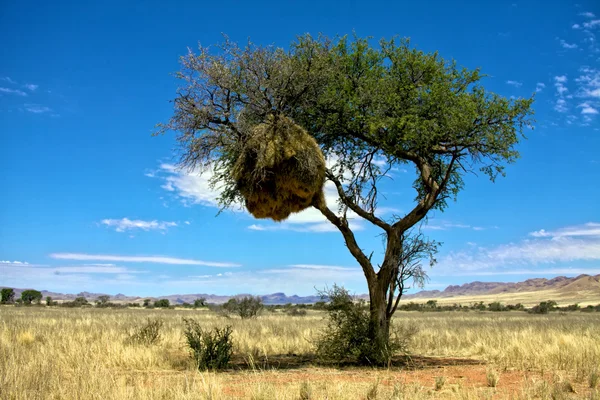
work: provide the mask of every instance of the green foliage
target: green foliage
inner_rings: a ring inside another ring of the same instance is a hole
[[[321,360],[338,362],[351,361],[366,365],[379,364],[379,360],[389,360],[396,352],[407,352],[408,344],[415,332],[409,330],[390,337],[389,341],[383,349],[377,347],[371,338],[369,309],[365,301],[360,299],[356,300],[342,287],[335,285],[331,289],[321,292],[321,296],[330,300],[327,306],[328,322],[316,342],[316,354]]]
[[[447,198],[454,198],[463,186],[461,174],[479,170],[493,179],[504,172],[503,164],[513,162],[520,156],[515,148],[525,127],[530,126],[532,99],[508,99],[485,90],[481,84],[482,74],[478,71],[459,67],[456,62],[444,60],[436,53],[425,53],[411,47],[409,39],[380,40],[379,46],[372,46],[368,39],[344,37],[333,39],[303,35],[286,50],[273,47],[260,47],[250,43],[244,49],[229,41],[210,48],[201,46],[197,54],[191,53],[181,59],[182,69],[177,75],[183,83],[174,102],[174,114],[168,123],[158,125],[157,134],[175,130],[182,148],[181,166],[196,168],[210,162],[214,166],[212,183],[224,185],[220,201],[225,207],[242,198],[229,173],[240,151],[239,142],[252,126],[264,121],[269,114],[282,114],[291,118],[316,138],[328,158],[339,159],[340,173],[354,171],[354,166],[363,164],[368,154],[375,154],[391,165],[410,162],[418,166],[427,163],[432,180],[444,184],[432,207],[444,209]],[[372,183],[355,173],[348,187],[349,193],[360,193]],[[424,199],[430,190],[426,181],[419,176],[414,183],[418,200]],[[385,174],[385,168],[369,170],[377,178]]]
[[[229,299],[229,301],[223,305],[223,309],[228,312],[238,315],[243,319],[246,319],[256,317],[263,308],[262,299],[258,297],[247,296],[240,299],[234,298]]]
[[[12,304],[14,301],[15,293],[13,289],[11,288],[3,288],[0,292],[0,304]]]
[[[135,331],[129,335],[125,342],[129,344],[149,345],[153,345],[159,343],[161,338],[161,334],[160,331],[163,325],[163,321],[159,319],[151,320],[153,319],[148,318],[147,322],[143,325],[135,329]]]
[[[159,308],[169,308],[170,304],[169,300],[167,299],[161,299],[154,302],[154,307]]]
[[[21,299],[23,303],[28,305],[34,302],[38,304],[41,302],[42,296],[43,298],[42,293],[36,290],[24,290],[21,294]]]
[[[185,327],[184,334],[192,356],[196,362],[200,370],[215,370],[227,368],[233,352],[233,345],[231,336],[232,332],[231,325],[224,328],[214,328],[213,330],[203,329],[198,322],[192,319],[184,319]]]
[[[147,307],[151,305],[151,299],[144,299],[143,303],[143,307]]]
[[[46,305],[48,306],[52,306],[57,304],[57,302],[53,301],[51,296],[47,296],[46,299]]]
[[[508,308],[501,303],[499,302],[493,302],[489,304],[488,303],[488,307],[489,311],[497,312],[504,311],[508,311]]]
[[[110,296],[106,295],[102,295],[97,297],[96,304],[99,306],[103,306],[107,304],[109,302]]]
[[[206,305],[206,299],[204,298],[199,298],[195,300],[194,301],[193,305],[195,309],[196,308],[205,307]]]
[[[540,304],[533,307],[529,310],[530,313],[539,314],[547,314],[551,311],[553,311],[557,308],[557,304],[555,301],[549,300],[551,301],[545,301],[540,303]]]
[[[88,306],[86,307],[91,307],[91,305],[87,300],[85,297],[80,296],[69,302],[64,302],[59,305],[62,307],[66,307],[70,308],[83,307]]]
[[[297,317],[305,316],[307,315],[307,311],[304,309],[300,309],[296,307],[291,307],[293,308],[290,308],[285,311],[287,315]]]

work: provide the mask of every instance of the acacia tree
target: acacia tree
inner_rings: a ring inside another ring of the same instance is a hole
[[[231,176],[231,168],[252,126],[263,121],[271,114],[282,114],[291,118],[316,139],[330,164],[326,172],[326,179],[333,183],[339,196],[338,210],[317,203],[313,204],[342,234],[348,249],[361,266],[367,281],[370,298],[370,335],[381,350],[381,361],[386,355],[390,322],[403,288],[402,272],[416,271],[406,257],[412,245],[414,255],[433,255],[438,245],[410,235],[431,209],[444,210],[450,199],[454,199],[463,187],[463,175],[480,171],[492,180],[503,174],[505,164],[514,162],[520,156],[515,147],[523,135],[523,128],[531,125],[532,99],[508,99],[485,90],[480,83],[482,76],[479,71],[462,68],[439,57],[437,53],[427,54],[411,47],[408,39],[381,40],[378,46],[372,46],[367,39],[343,37],[333,40],[303,35],[286,49],[256,46],[250,42],[242,48],[227,39],[214,49],[204,47],[181,58],[182,70],[176,74],[183,82],[174,101],[174,114],[167,123],[158,125],[157,134],[176,130],[181,152],[180,166],[201,173],[211,168],[211,183],[220,190],[220,203],[224,208],[242,203],[242,198]],[[413,185],[416,192],[414,208],[408,213],[384,218],[376,213],[381,180],[390,169],[402,165],[413,165],[416,176]],[[382,230],[385,238],[385,250],[381,264],[374,267],[371,257],[359,245],[348,221],[350,215],[357,215]]]

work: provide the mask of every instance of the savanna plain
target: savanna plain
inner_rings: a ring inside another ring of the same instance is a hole
[[[397,312],[393,330],[400,332],[415,328],[415,332],[410,341],[410,355],[398,357],[385,368],[321,364],[314,357],[314,341],[325,325],[325,313],[312,310],[305,316],[292,316],[279,312],[264,312],[254,320],[225,317],[208,310],[109,309],[1,306],[0,311],[0,396],[2,400],[43,399],[432,399],[600,399],[600,313],[552,313],[545,315],[534,315],[523,312]],[[184,336],[184,319],[193,318],[207,328],[233,326],[234,355],[231,365],[227,370],[216,372],[199,372],[189,353]],[[149,320],[162,320],[159,340],[154,344],[131,343],[127,338]]]

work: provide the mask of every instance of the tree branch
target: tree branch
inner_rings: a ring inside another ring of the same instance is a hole
[[[338,194],[342,201],[342,203],[346,205],[359,216],[367,220],[373,224],[380,227],[386,232],[390,232],[392,228],[389,224],[379,218],[372,213],[368,212],[361,207],[356,204],[352,199],[347,196],[342,185],[340,181],[331,170],[328,169],[326,172],[326,177],[335,184]]]
[[[367,257],[357,244],[354,234],[348,225],[347,220],[340,218],[328,208],[326,204],[319,202],[314,202],[312,206],[317,209],[335,226],[339,229],[343,236],[350,252],[359,263],[361,266],[368,282],[376,282],[377,276],[373,268],[371,263]]]

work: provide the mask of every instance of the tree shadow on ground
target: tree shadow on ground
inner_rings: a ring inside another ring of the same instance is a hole
[[[382,369],[393,368],[398,369],[415,370],[439,368],[454,366],[458,366],[481,365],[486,363],[482,360],[463,358],[435,357],[412,355],[395,356],[388,365],[379,367],[367,365],[362,365],[351,360],[340,362],[325,362],[312,355],[282,354],[265,357],[254,358],[241,356],[234,356],[231,361],[231,368],[235,370],[284,370],[299,369],[311,367],[319,367],[344,369],[356,367],[365,367]]]

